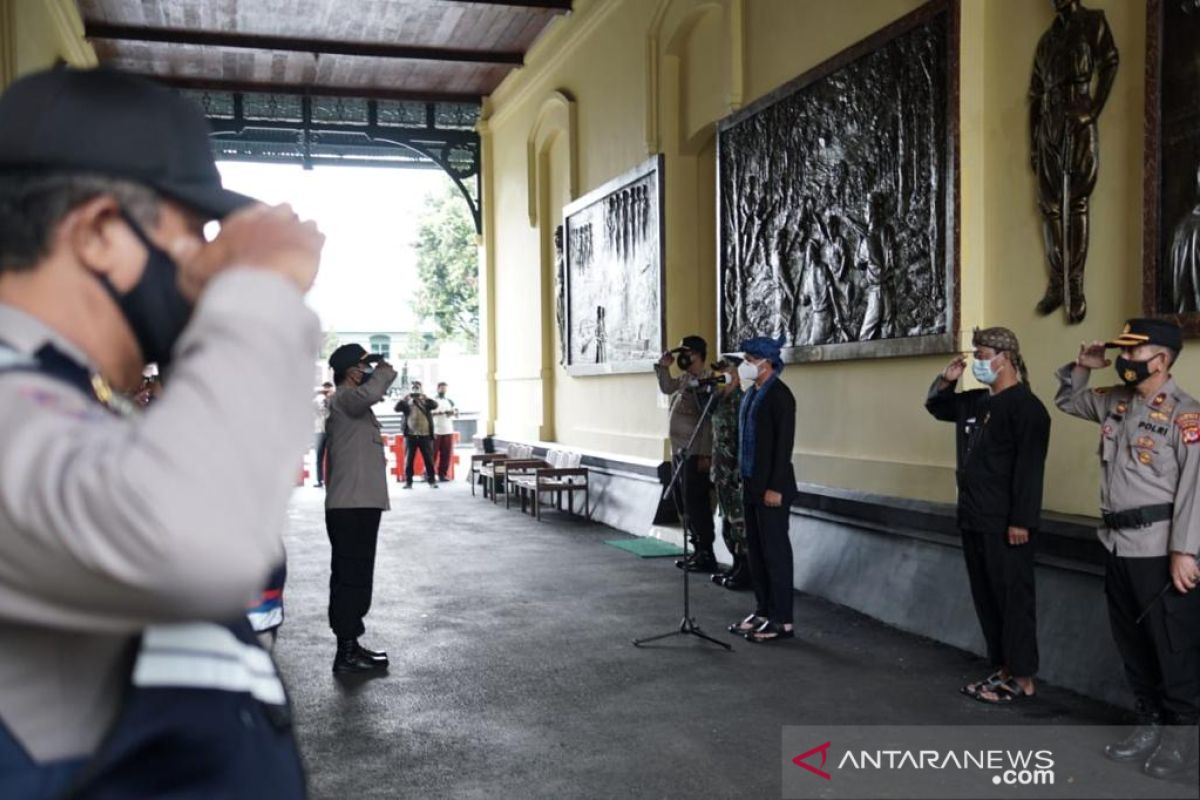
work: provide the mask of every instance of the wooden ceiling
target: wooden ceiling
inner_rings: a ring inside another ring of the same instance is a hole
[[[102,63],[187,88],[240,91],[309,92],[323,95],[474,102],[491,93],[512,69],[521,65],[530,46],[556,16],[570,12],[571,0],[77,0],[90,39]]]

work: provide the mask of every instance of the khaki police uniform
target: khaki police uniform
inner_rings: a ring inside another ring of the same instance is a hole
[[[233,269],[212,279],[178,345],[165,392],[145,413],[124,417],[106,412],[78,388],[34,371],[0,371],[0,718],[31,757],[39,762],[89,755],[118,713],[131,647],[142,629],[160,623],[232,619],[242,614],[282,555],[281,538],[298,462],[310,441],[312,359],[321,342],[318,322],[291,281],[264,271]],[[15,308],[0,304],[0,338],[10,361],[49,345],[86,367],[87,357],[45,324]]]
[[[1164,713],[1173,724],[1195,724],[1200,715],[1197,647],[1200,643],[1200,589],[1182,595],[1172,587],[1164,589],[1170,580],[1169,553],[1200,553],[1200,404],[1170,379],[1154,397],[1144,399],[1133,389],[1122,386],[1089,388],[1090,371],[1071,363],[1059,368],[1056,405],[1068,414],[1100,424],[1101,506],[1105,522],[1098,535],[1109,554],[1106,565],[1106,593],[1114,638],[1124,660],[1128,679],[1143,712]]]

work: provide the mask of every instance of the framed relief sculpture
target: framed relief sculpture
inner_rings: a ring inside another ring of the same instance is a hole
[[[1174,318],[1190,336],[1200,335],[1200,145],[1200,62],[1196,58],[1196,42],[1200,40],[1200,3],[1195,0],[1148,0],[1146,82],[1143,256],[1143,311],[1148,315]]]
[[[572,376],[652,371],[652,365],[666,348],[663,293],[663,156],[657,156],[563,208],[565,367]]]
[[[720,123],[718,134],[718,323],[721,349],[732,349],[748,335],[784,336],[786,361],[806,361],[952,352],[957,347],[958,291],[958,6],[954,0],[935,0],[818,66]]]

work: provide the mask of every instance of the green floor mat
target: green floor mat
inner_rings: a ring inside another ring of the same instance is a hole
[[[632,553],[643,558],[666,557],[683,555],[682,549],[676,545],[651,537],[644,537],[630,539],[608,540],[603,543]]]

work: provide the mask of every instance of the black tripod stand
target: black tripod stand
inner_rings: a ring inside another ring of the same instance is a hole
[[[661,634],[633,640],[634,647],[677,635],[692,635],[729,650],[733,649],[731,645],[713,638],[702,632],[691,616],[689,582],[690,572],[687,568],[688,552],[688,544],[692,535],[691,520],[685,508],[681,509],[678,495],[674,493],[675,484],[680,483],[680,494],[687,498],[687,462],[693,445],[706,420],[710,415],[717,396],[716,391],[710,391],[707,401],[686,445],[677,453],[678,462],[671,479],[664,491],[660,501],[670,494],[684,526],[683,611],[683,617],[677,629]]]

